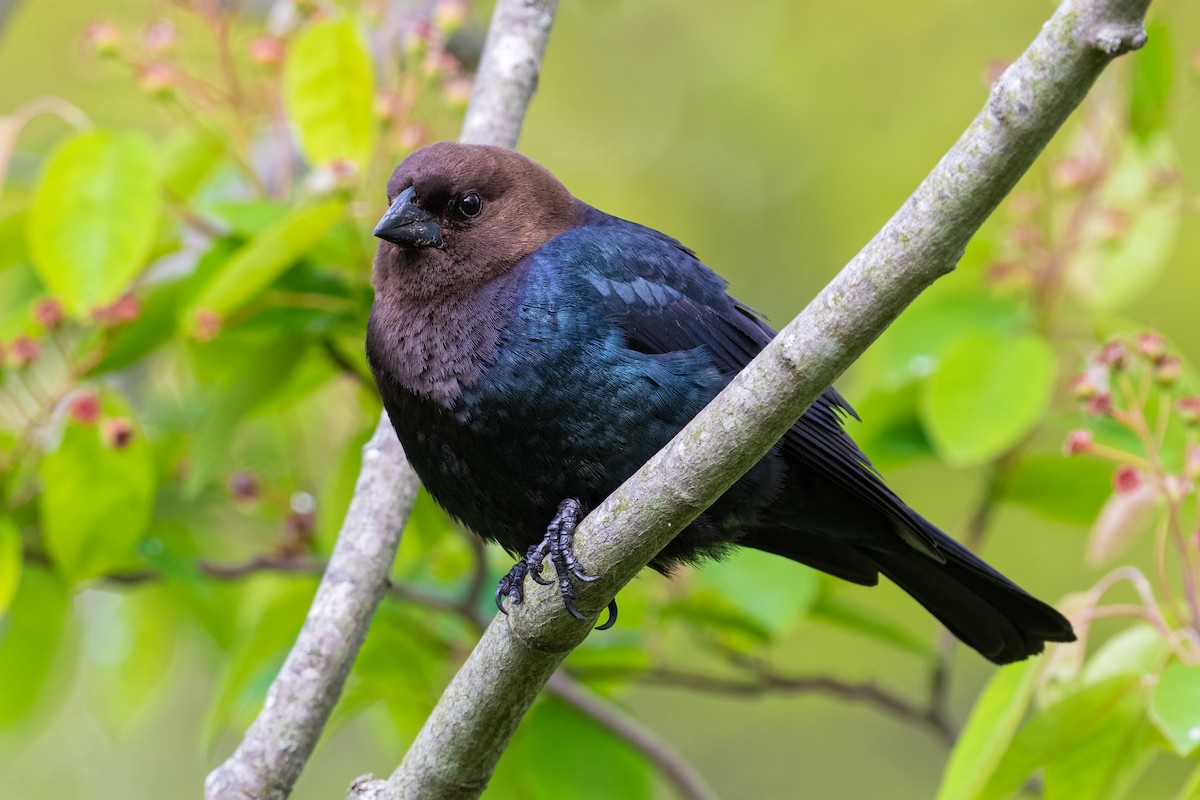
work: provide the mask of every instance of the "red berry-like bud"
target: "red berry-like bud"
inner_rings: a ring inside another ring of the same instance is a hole
[[[1112,414],[1114,408],[1111,394],[1106,393],[1099,393],[1088,399],[1086,406],[1086,413],[1096,416],[1107,416]]]
[[[1124,342],[1114,339],[1104,345],[1097,356],[1097,360],[1111,369],[1115,371],[1120,371],[1124,369],[1128,362],[1128,351]]]
[[[16,367],[24,367],[36,361],[41,355],[42,349],[39,341],[28,336],[18,336],[10,344],[11,358]]]
[[[1094,439],[1091,431],[1084,429],[1079,429],[1069,433],[1063,445],[1063,451],[1065,455],[1073,455],[1090,452],[1094,444]]]
[[[255,474],[245,470],[234,473],[229,479],[228,488],[232,496],[239,502],[247,502],[257,500],[261,494],[261,488],[259,480]]]
[[[1114,489],[1119,493],[1129,493],[1134,491],[1140,486],[1141,480],[1139,473],[1135,468],[1124,464],[1115,471],[1113,478]]]
[[[219,334],[222,322],[220,317],[213,311],[206,309],[201,309],[196,313],[195,322],[194,335],[197,340],[203,342],[210,341],[215,338]]]
[[[62,305],[56,298],[46,298],[37,302],[33,310],[33,318],[47,330],[53,330],[61,324],[64,315]]]
[[[117,417],[104,420],[101,426],[102,440],[113,449],[122,449],[129,445],[134,435],[134,430],[130,421],[126,418]]]
[[[93,425],[98,422],[101,410],[99,399],[94,392],[87,391],[76,394],[69,404],[69,413],[72,419],[83,425]]]

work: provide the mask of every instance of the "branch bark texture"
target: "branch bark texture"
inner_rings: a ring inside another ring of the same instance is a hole
[[[234,753],[205,779],[206,800],[286,799],[308,760],[339,697],[375,611],[387,588],[401,533],[411,513],[419,485],[385,413],[381,415],[377,428],[363,451],[363,462],[353,498],[335,547],[301,633],[268,692],[263,708]],[[498,0],[462,131],[462,141],[514,148],[531,98],[557,6],[557,0]]]
[[[1022,56],[994,83],[985,106],[956,143],[888,223],[842,271],[698,417],[582,522],[576,536],[577,551],[588,572],[603,579],[584,588],[577,607],[594,619],[615,593],[635,576],[661,548],[765,454],[803,412],[925,288],[954,268],[970,238],[1017,182],[1112,59],[1145,43],[1143,20],[1149,0],[1065,0]],[[446,800],[479,796],[517,724],[565,656],[587,636],[591,626],[574,621],[564,610],[555,590],[526,582],[526,600],[508,616],[495,617],[386,785],[373,781],[361,797]]]

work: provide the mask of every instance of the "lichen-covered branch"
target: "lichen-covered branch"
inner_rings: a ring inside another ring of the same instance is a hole
[[[378,603],[389,586],[388,576],[398,547],[400,534],[411,512],[419,482],[406,460],[387,416],[383,415],[364,451],[364,459],[352,501],[335,548],[300,635],[269,690],[263,709],[232,756],[208,776],[205,785],[206,800],[273,800],[287,797],[311,754],[338,699]],[[533,91],[558,0],[498,0],[462,132],[463,141],[514,147]]]
[[[363,464],[350,506],[334,549],[301,632],[267,694],[264,707],[233,754],[206,778],[205,793],[207,800],[245,799],[280,800],[287,797],[311,754],[342,689],[377,606],[389,585],[389,575],[402,529],[412,509],[418,484],[387,418],[383,418],[363,450]]]
[[[1112,58],[1144,44],[1143,16],[1150,0],[1065,0],[1026,51],[995,83],[983,110],[899,211],[853,260],[702,413],[583,522],[576,536],[577,550],[589,573],[604,577],[583,592],[577,607],[594,615],[678,532],[765,454],[815,398],[927,287],[954,268],[969,239],[1025,172]],[[556,592],[527,582],[526,601],[509,616],[495,618],[448,688],[397,770],[385,783],[371,781],[361,796],[431,800],[475,797],[482,791],[514,729],[565,655],[585,638],[590,628],[565,614]]]

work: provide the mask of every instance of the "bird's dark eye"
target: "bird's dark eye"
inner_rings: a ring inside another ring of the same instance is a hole
[[[469,192],[460,199],[457,206],[458,211],[464,218],[474,218],[479,216],[482,212],[483,202],[481,196],[476,192]]]

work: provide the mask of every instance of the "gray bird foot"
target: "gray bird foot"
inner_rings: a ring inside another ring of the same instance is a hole
[[[573,542],[575,530],[582,516],[582,507],[579,500],[571,498],[561,501],[556,515],[550,523],[542,540],[529,548],[525,555],[498,584],[495,599],[498,609],[503,613],[508,613],[502,602],[506,595],[511,604],[520,604],[524,598],[523,583],[526,575],[532,576],[533,580],[542,585],[550,585],[556,581],[542,576],[545,561],[548,557],[554,568],[561,598],[567,611],[578,620],[586,619],[574,606],[577,591],[571,578],[586,582],[596,581],[598,576],[587,575],[574,553]],[[613,599],[608,605],[608,618],[596,630],[606,630],[612,627],[617,617],[617,604]]]

